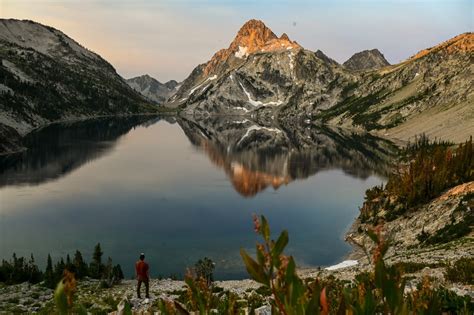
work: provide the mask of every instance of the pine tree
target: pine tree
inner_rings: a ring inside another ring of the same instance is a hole
[[[99,243],[95,246],[93,256],[93,261],[99,265],[103,264],[102,263],[102,258],[103,252],[102,252],[100,243]]]
[[[105,266],[103,274],[108,283],[108,286],[111,287],[115,281],[113,274],[113,266],[111,257],[108,257],[107,262]]]
[[[11,283],[19,283],[23,281],[21,281],[22,275],[22,259],[17,257],[16,253],[13,253],[13,272],[10,278],[11,278]]]
[[[76,269],[72,262],[69,254],[67,254],[66,258],[65,269],[75,274],[76,274]]]
[[[54,270],[54,283],[56,283],[60,281],[62,279],[66,265],[63,258],[61,257],[60,261],[55,265]]]
[[[124,279],[124,275],[120,264],[118,264],[113,267],[113,272],[112,270],[113,275],[116,280],[116,282],[119,282]]]
[[[52,259],[50,255],[51,254],[48,254],[47,263],[46,270],[45,268],[44,281],[46,286],[50,288],[54,288],[55,284],[54,279],[53,268]]]
[[[31,254],[30,259],[27,266],[28,274],[28,281],[31,283],[37,283],[41,281],[42,275],[38,267],[35,263],[35,260],[33,254]]]
[[[76,250],[73,261],[73,264],[76,272],[76,276],[79,280],[80,279],[88,275],[88,269],[87,265],[84,261],[83,257],[80,251]]]
[[[94,247],[93,259],[90,265],[90,275],[92,278],[99,279],[102,277],[102,272],[103,274],[104,267],[102,263],[102,257],[103,253],[101,249],[100,243],[99,243]]]

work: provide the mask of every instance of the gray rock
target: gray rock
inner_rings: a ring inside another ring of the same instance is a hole
[[[256,309],[255,310],[255,315],[272,315],[271,307],[270,305],[267,305],[260,307]]]
[[[178,82],[173,80],[167,82],[163,84],[154,78],[148,75],[144,75],[132,78],[126,80],[129,85],[135,90],[156,103],[161,104],[167,100],[167,99],[175,94]]]
[[[369,70],[381,68],[390,65],[390,64],[385,58],[383,54],[377,49],[373,49],[371,50],[365,50],[357,53],[352,56],[345,62],[343,64],[344,67],[351,70]]]

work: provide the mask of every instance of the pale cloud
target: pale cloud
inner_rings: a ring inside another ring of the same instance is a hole
[[[119,73],[125,77],[147,73],[162,81],[172,79],[183,80],[195,66],[208,60],[216,50],[227,47],[242,24],[251,17],[261,19],[278,34],[285,32],[304,47],[313,50],[320,49],[341,63],[355,52],[365,49],[379,48],[391,62],[397,62],[406,58],[418,51],[463,32],[472,31],[472,1],[415,1],[399,0],[377,1],[373,0],[297,1],[216,1],[209,0],[165,1],[116,1],[68,0],[62,1],[21,0],[0,0],[0,16],[8,18],[30,19],[58,28],[86,47],[98,53],[114,65]]]

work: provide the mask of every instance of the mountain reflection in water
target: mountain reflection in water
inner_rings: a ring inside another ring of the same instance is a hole
[[[25,257],[33,253],[40,264],[44,264],[49,253],[55,262],[78,249],[90,260],[94,244],[100,242],[106,254],[122,265],[128,278],[132,274],[137,252],[146,252],[154,275],[180,274],[200,258],[209,257],[216,262],[216,279],[235,279],[247,276],[238,253],[241,247],[251,250],[255,243],[250,215],[256,211],[267,216],[275,230],[288,229],[293,237],[287,252],[295,257],[300,265],[313,266],[334,264],[350,250],[342,236],[357,214],[366,189],[382,182],[387,169],[387,159],[394,148],[390,143],[372,136],[313,126],[287,126],[273,122],[264,124],[237,117],[194,120],[183,118],[138,116],[50,125],[29,135],[25,140],[26,153],[0,158],[0,259],[9,259],[13,252]]]
[[[293,181],[307,178],[323,170],[336,169],[342,169],[346,174],[359,178],[366,178],[375,174],[383,177],[389,170],[387,161],[396,148],[390,142],[367,134],[362,134],[326,127],[292,126],[291,131],[281,126],[263,126],[249,120],[236,117],[221,117],[198,120],[178,119],[179,124],[193,145],[205,152],[213,163],[224,170],[233,186],[242,196],[251,197],[270,186],[276,189]]]
[[[359,178],[366,178],[375,174],[383,177],[389,169],[387,162],[395,148],[390,142],[367,134],[359,134],[347,131],[325,127],[293,126],[290,131],[281,126],[263,126],[249,120],[236,117],[221,117],[198,120],[180,118],[176,120],[191,143],[207,155],[213,164],[224,170],[236,191],[243,196],[252,197],[270,186],[276,189],[295,180],[304,179],[323,170],[334,169],[342,169],[346,174]],[[98,119],[79,122],[54,124],[32,133],[25,138],[24,143],[28,150],[21,154],[0,157],[0,187],[4,186],[28,184],[35,185],[62,177],[85,164],[106,154],[112,150],[120,138],[136,126],[153,124],[161,119],[142,116]],[[175,118],[167,117],[168,123],[175,123]]]
[[[114,148],[118,139],[129,132],[132,128],[145,123],[155,123],[158,119],[147,116],[131,116],[127,117],[104,118],[75,122],[53,124],[31,133],[24,138],[23,143],[28,150],[19,154],[0,156],[0,187],[12,185],[20,185],[27,184],[34,185],[60,178],[64,176],[85,164],[106,154]]]

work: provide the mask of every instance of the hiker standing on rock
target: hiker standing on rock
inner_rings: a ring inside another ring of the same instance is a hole
[[[146,298],[149,298],[149,264],[144,261],[145,257],[144,253],[141,253],[139,258],[139,262],[138,260],[135,265],[136,277],[138,282],[137,287],[137,294],[138,298],[141,298],[140,294],[141,284],[143,283],[145,284],[146,292]]]

